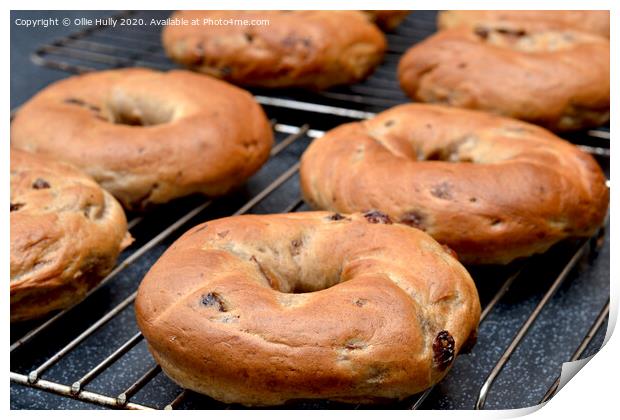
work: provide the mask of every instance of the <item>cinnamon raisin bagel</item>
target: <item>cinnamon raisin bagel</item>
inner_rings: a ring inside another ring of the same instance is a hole
[[[39,92],[18,111],[11,125],[12,147],[40,153],[75,164],[93,177],[128,209],[140,210],[152,204],[163,203],[174,198],[194,193],[202,193],[212,196],[224,194],[247,179],[267,160],[273,141],[273,134],[265,114],[249,93],[213,78],[181,70],[162,72],[145,69],[134,68],[89,73],[59,81]]]
[[[301,87],[315,89],[324,89],[334,85],[355,83],[369,75],[382,59],[386,45],[385,37],[380,30],[358,11],[237,11],[214,10],[210,11],[177,11],[172,17],[189,21],[198,20],[198,25],[168,26],[164,28],[162,37],[164,48],[171,59],[184,66],[241,85],[265,87]],[[252,23],[264,20],[269,24]]]
[[[475,27],[481,26],[486,27],[504,28],[511,31],[564,30],[574,30],[587,32],[609,38],[610,34],[610,16],[609,11],[601,10],[449,10],[438,13],[438,28],[445,29],[462,26]]]
[[[567,131],[599,126],[609,120],[610,90],[610,63],[609,40],[600,36],[574,31],[529,31],[479,26],[475,28],[460,28],[441,31],[409,49],[401,59],[398,70],[401,86],[410,97],[422,102],[441,103],[460,107],[487,111],[535,123],[555,131]]]
[[[345,212],[366,211],[374,208],[388,214],[392,219],[421,229],[456,251],[460,261],[469,264],[505,264],[517,258],[543,252],[563,238],[591,236],[603,221],[608,207],[609,194],[602,171],[591,156],[542,128],[515,120],[478,112],[435,105],[405,104],[388,110],[367,121],[341,125],[312,143],[302,157],[300,173],[301,187],[306,201],[316,208]]]
[[[410,11],[406,10],[367,10],[363,12],[368,16],[369,16],[372,21],[384,30],[393,30],[406,18]]]
[[[136,319],[153,355],[166,374],[182,386],[224,402],[248,405],[274,405],[297,399],[321,398],[351,402],[368,402],[402,398],[428,388],[444,376],[457,353],[474,340],[480,313],[477,291],[469,274],[449,252],[424,232],[391,222],[387,216],[377,213],[345,215],[323,212],[276,215],[248,215],[209,221],[190,230],[172,245],[149,271],[139,287],[136,303]]]
[[[55,310],[65,308],[78,301],[111,270],[120,251],[132,241],[127,229],[125,216],[121,207],[110,194],[100,188],[95,181],[72,166],[18,150],[11,150],[10,179],[10,290],[11,322],[36,318]]]

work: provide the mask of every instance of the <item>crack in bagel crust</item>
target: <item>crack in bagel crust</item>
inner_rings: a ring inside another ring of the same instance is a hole
[[[263,216],[247,215],[216,220],[190,230],[171,246],[150,270],[140,285],[136,301],[136,318],[153,355],[172,379],[183,386],[222,401],[254,405],[273,405],[300,398],[322,398],[363,402],[403,398],[428,388],[444,376],[453,358],[476,331],[480,313],[480,306],[475,286],[466,270],[432,238],[422,232],[400,224],[377,223],[360,214],[342,216],[334,220],[334,213],[312,212]],[[296,252],[291,252],[292,243],[298,244]]]
[[[601,169],[592,157],[540,127],[498,116],[436,105],[408,104],[390,109],[367,121],[347,124],[337,127],[312,143],[301,158],[300,179],[304,199],[315,208],[345,213],[378,209],[392,220],[423,230],[455,251],[462,262],[469,264],[504,264],[518,258],[546,251],[552,245],[565,238],[591,236],[604,220],[609,202],[609,192]],[[365,151],[361,157],[355,153],[361,148]]]
[[[119,204],[92,179],[71,166],[54,161],[42,156],[11,149],[11,192],[10,285],[11,322],[40,317],[54,310],[64,308],[82,299],[88,290],[98,283],[113,267],[120,251],[132,241],[127,231],[125,215]]]
[[[163,72],[139,68],[128,68],[96,72],[71,77],[48,86],[21,107],[11,124],[11,141],[14,148],[40,153],[74,164],[93,177],[128,209],[139,210],[183,196],[196,193],[212,196],[222,195],[238,186],[259,169],[268,158],[273,141],[273,134],[263,110],[248,92],[215,79],[183,70]],[[240,114],[244,117],[243,125],[238,123]]]

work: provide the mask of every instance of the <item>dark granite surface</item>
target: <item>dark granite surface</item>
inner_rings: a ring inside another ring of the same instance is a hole
[[[498,378],[488,397],[487,408],[515,408],[533,405],[539,401],[560,372],[561,363],[568,360],[583,338],[609,296],[609,237],[596,259],[583,261],[548,304]],[[428,409],[473,408],[480,386],[519,328],[574,250],[570,244],[564,244],[546,255],[532,259],[506,296],[480,327],[478,343],[471,353],[458,358],[451,372],[434,390],[422,407]],[[309,139],[303,138],[285,150],[277,159],[273,159],[237,193],[203,211],[173,235],[119,275],[116,279],[68,314],[60,323],[15,353],[11,359],[11,370],[26,374],[134,291],[145,272],[178,235],[199,222],[230,213],[238,208],[296,161]],[[113,12],[11,12],[11,106],[16,107],[49,82],[65,77],[68,73],[35,66],[28,56],[40,43],[75,31],[77,27],[53,27],[37,30],[16,27],[13,23],[16,18],[34,18],[53,15],[58,17],[107,16]],[[71,384],[137,331],[131,305],[42,375],[46,379]],[[143,341],[85,388],[115,397],[151,367],[154,363]],[[184,213],[202,201],[195,196],[162,207],[131,231],[138,240],[123,254],[123,259]],[[11,383],[11,409],[31,408],[86,409],[101,407]],[[161,408],[179,393],[179,388],[161,373],[135,396],[132,401]],[[251,211],[256,213],[281,212],[299,197],[296,175]],[[483,304],[490,299],[511,267],[501,270],[478,270],[474,273]],[[277,117],[282,122],[299,124],[307,120],[308,116],[267,108],[270,117]],[[181,407],[190,408],[222,407],[203,397],[191,395]],[[12,342],[35,324],[11,326]],[[604,328],[599,331],[586,353],[591,354],[599,348],[604,336]],[[312,120],[315,126],[326,128],[340,121],[332,117]],[[339,408],[339,404],[307,403],[302,407]],[[600,161],[608,172],[608,160]]]

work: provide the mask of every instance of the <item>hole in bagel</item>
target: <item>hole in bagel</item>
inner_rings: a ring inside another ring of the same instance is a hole
[[[480,140],[475,134],[468,134],[454,139],[440,147],[429,147],[422,144],[416,145],[416,159],[419,161],[437,161],[455,163],[480,163],[479,158],[475,157],[474,153]]]
[[[110,122],[117,124],[133,126],[150,126],[164,124],[170,122],[171,118],[159,118],[162,116],[156,115],[141,113],[140,110],[120,110],[120,112],[116,112],[112,111]]]
[[[473,163],[473,159],[471,157],[461,156],[460,157],[458,147],[451,147],[443,149],[435,149],[426,155],[422,155],[418,156],[418,161],[437,161],[459,163]]]
[[[116,124],[134,126],[151,126],[169,123],[173,120],[174,112],[174,108],[170,105],[161,101],[161,98],[150,98],[137,95],[126,95],[122,93],[113,93],[105,107],[105,114],[109,122]]]
[[[284,306],[295,306],[304,300],[303,294],[315,292],[330,288],[338,284],[342,281],[341,274],[341,270],[328,270],[329,274],[319,276],[313,275],[312,271],[307,271],[298,275],[293,275],[280,271],[278,264],[274,264],[274,259],[278,257],[270,250],[267,255],[259,256],[253,255],[248,259],[255,266],[263,284],[274,290],[291,296],[287,298],[282,298]],[[291,257],[298,258],[303,246],[303,240],[298,242],[294,240],[290,244]],[[298,297],[291,297],[295,295]]]

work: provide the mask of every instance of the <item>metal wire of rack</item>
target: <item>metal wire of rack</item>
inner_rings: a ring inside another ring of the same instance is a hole
[[[274,168],[259,171],[257,187],[242,194],[242,202],[229,197],[210,200],[195,199],[172,205],[173,209],[163,221],[154,222],[163,213],[136,215],[128,221],[132,234],[138,239],[137,244],[124,254],[120,263],[88,296],[84,302],[62,311],[21,334],[11,345],[11,355],[38,353],[30,349],[58,329],[63,320],[87,314],[80,330],[61,338],[59,348],[51,354],[35,355],[34,361],[12,363],[10,379],[14,383],[111,408],[144,409],[160,408],[173,409],[202,402],[208,408],[230,408],[187,390],[168,388],[167,399],[154,405],[135,400],[138,394],[161,375],[161,369],[151,358],[140,375],[114,391],[89,389],[144,342],[142,335],[133,328],[120,324],[127,338],[105,349],[105,354],[90,362],[89,368],[64,381],[46,377],[89,340],[117,321],[131,307],[136,295],[135,288],[139,279],[133,272],[136,266],[149,264],[181,231],[198,221],[207,220],[218,215],[238,215],[250,212],[288,212],[303,210],[305,206],[296,187],[291,189],[291,184],[297,174],[300,154],[309,141],[322,135],[324,130],[311,128],[309,124],[284,124],[272,119],[274,131],[278,140],[269,162]],[[390,48],[384,65],[367,81],[358,85],[315,94],[282,91],[277,94],[257,91],[256,99],[270,110],[284,109],[324,115],[342,119],[366,118],[383,108],[407,101],[395,80],[393,70],[398,56],[409,46],[434,30],[431,15],[412,16],[394,33],[388,35]],[[161,69],[174,68],[160,49],[159,30],[129,27],[113,31],[103,26],[95,26],[42,46],[33,55],[33,62],[75,74],[100,69],[130,66],[143,66]],[[578,266],[601,247],[603,235],[590,240],[568,245],[554,257],[556,272],[546,282],[540,297],[508,341],[501,343],[501,353],[480,384],[471,408],[482,409],[497,379],[549,303]],[[504,268],[472,273],[478,284],[480,278],[497,278],[480,288],[484,305],[480,324],[482,329],[498,304],[507,298],[517,279],[528,277],[552,257],[544,256],[521,261]],[[602,127],[576,139],[580,147],[596,156],[599,161],[609,165],[609,130]],[[98,298],[109,288],[118,284],[125,274],[133,279],[121,301],[95,315],[87,305],[91,297]],[[609,312],[608,301],[598,314],[572,355],[571,361],[580,358],[594,337],[602,328]],[[396,408],[421,409],[434,390],[430,389],[392,406]],[[302,408],[342,408],[342,405],[320,402],[297,404]],[[284,206],[274,208],[273,197],[288,187],[289,192]],[[234,212],[216,208],[224,201],[240,204]],[[559,378],[548,389],[541,401],[547,401],[558,389]],[[161,228],[154,231],[153,223]]]

